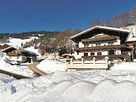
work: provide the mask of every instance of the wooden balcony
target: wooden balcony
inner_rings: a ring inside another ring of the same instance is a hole
[[[124,44],[120,45],[113,45],[103,46],[99,46],[89,47],[79,48],[75,48],[75,51],[81,52],[84,51],[104,51],[112,49],[112,50],[117,49],[125,48],[127,46]]]
[[[79,62],[75,61],[67,65],[67,70],[70,71],[83,70],[94,70],[92,69],[97,70],[95,69],[104,70],[109,68],[109,66],[108,61],[90,61],[88,62],[84,61],[86,62],[79,61],[81,62],[77,61]]]

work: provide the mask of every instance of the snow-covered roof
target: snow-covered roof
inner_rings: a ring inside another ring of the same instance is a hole
[[[4,52],[10,49],[16,49],[22,51],[20,52],[30,53],[28,54],[39,56],[34,52],[30,51],[22,49],[21,49],[17,47],[10,46],[10,47],[3,49],[2,52]]]
[[[130,33],[130,31],[128,30],[123,29],[119,28],[116,28],[104,26],[95,26],[91,28],[90,28],[79,33],[73,36],[71,36],[71,39],[75,38],[83,34],[95,29],[105,29],[115,31],[121,32],[125,32]]]
[[[12,46],[10,46],[6,48],[1,51],[4,52],[12,48],[16,49],[18,49]]]
[[[136,37],[130,37],[129,35],[127,42],[136,42]]]

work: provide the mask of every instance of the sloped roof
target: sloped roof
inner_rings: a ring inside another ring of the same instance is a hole
[[[10,49],[18,49],[12,46],[10,46],[2,50],[2,52],[5,52],[9,50]]]
[[[92,36],[90,34],[92,34],[93,35],[95,33],[96,33],[95,30],[98,30],[100,33],[104,33],[105,32],[105,33],[108,33],[108,32],[111,33],[111,32],[115,32],[114,34],[115,34],[116,37],[117,34],[116,34],[117,31],[119,33],[121,32],[121,33],[124,33],[127,34],[127,35],[124,35],[125,36],[125,41],[127,39],[128,35],[130,32],[129,30],[120,29],[120,28],[107,27],[107,26],[96,26],[83,31],[77,34],[72,36],[71,37],[72,40],[76,41],[76,40],[81,40],[83,38],[83,39],[87,38],[88,36]],[[118,34],[118,36],[121,36]],[[100,30],[102,31],[100,32]],[[91,33],[89,34],[89,33]],[[113,33],[112,33],[113,34]]]
[[[0,49],[4,49],[10,47],[10,45],[6,44],[2,44],[4,45],[0,45]]]
[[[15,47],[11,46],[10,47],[3,49],[2,52],[6,52],[6,53],[10,51],[17,50],[21,52],[22,53],[30,53],[28,54],[39,56],[37,54],[31,51],[26,50]]]

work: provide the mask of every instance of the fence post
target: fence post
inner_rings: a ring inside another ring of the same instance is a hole
[[[106,58],[105,56],[106,64],[108,64],[108,62],[109,58],[107,56]]]
[[[84,59],[82,58],[81,60],[83,65]]]
[[[93,57],[93,64],[95,64],[96,59],[97,58]]]
[[[73,58],[70,59],[70,64],[74,63],[73,62]]]

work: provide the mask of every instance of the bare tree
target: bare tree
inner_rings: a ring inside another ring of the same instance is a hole
[[[129,24],[130,24],[131,20],[130,22],[130,13],[128,12],[125,12],[121,13],[115,16],[111,19],[111,22],[114,27],[120,27],[125,26]]]
[[[106,26],[117,27],[126,26],[126,25],[131,23],[130,17],[130,13],[128,12],[124,12],[122,13],[121,13],[108,20],[103,20],[99,19],[92,21],[91,26],[91,27],[99,25],[97,26]]]
[[[82,31],[80,29],[76,29],[73,31],[73,35],[80,33]]]
[[[134,23],[136,22],[136,6],[134,6],[131,11],[130,13],[130,17],[133,24]]]

